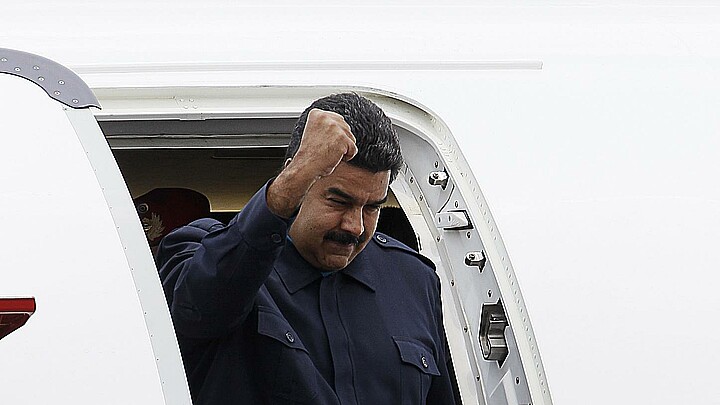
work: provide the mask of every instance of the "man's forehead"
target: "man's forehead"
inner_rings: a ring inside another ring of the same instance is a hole
[[[389,183],[390,171],[373,172],[366,169],[355,166],[346,162],[341,162],[330,175],[325,176],[318,180],[315,185],[320,193],[327,195],[331,187],[354,199],[365,200],[380,200],[386,197],[388,191]]]

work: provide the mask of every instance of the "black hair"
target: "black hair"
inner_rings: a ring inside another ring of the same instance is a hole
[[[300,116],[295,126],[286,152],[285,159],[292,158],[298,150],[309,112],[315,108],[336,113],[342,115],[356,139],[356,145],[359,153],[347,163],[374,172],[390,170],[390,179],[392,183],[403,164],[403,160],[398,137],[390,120],[376,104],[366,98],[355,93],[341,93],[324,97],[313,102]]]

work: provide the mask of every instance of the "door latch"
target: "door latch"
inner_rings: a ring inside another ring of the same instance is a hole
[[[472,229],[472,226],[466,211],[447,211],[438,213],[435,216],[435,223],[437,228],[445,230],[459,230]]]
[[[508,324],[505,312],[500,301],[495,304],[483,304],[481,313],[479,340],[484,360],[497,361],[501,367],[508,354],[508,347],[504,332]]]
[[[444,190],[447,185],[449,177],[445,171],[432,171],[429,176],[429,184],[435,186],[441,186]]]

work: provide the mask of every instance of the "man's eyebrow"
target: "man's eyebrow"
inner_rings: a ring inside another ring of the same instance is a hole
[[[333,187],[332,187],[328,189],[328,192],[335,195],[340,197],[346,200],[353,201],[355,200],[352,196],[337,188]]]
[[[333,187],[332,187],[328,189],[328,193],[333,194],[340,197],[345,200],[353,202],[355,202],[355,198],[343,191],[337,188]],[[380,200],[366,204],[369,205],[379,205],[377,206],[384,204],[388,199],[388,195],[386,194],[384,198]]]

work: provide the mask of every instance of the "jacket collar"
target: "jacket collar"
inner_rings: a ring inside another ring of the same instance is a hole
[[[321,271],[310,265],[299,253],[291,241],[288,241],[274,265],[276,271],[288,292],[292,294],[304,288],[313,282],[323,277]],[[339,270],[342,274],[346,275],[366,286],[374,292],[377,279],[374,274],[375,269],[368,265],[368,251],[374,247],[371,242],[345,269]]]
[[[370,254],[369,250],[373,247],[371,242],[365,248],[345,269],[341,270],[343,273],[351,277],[364,285],[374,292],[377,280],[375,274],[378,269],[374,268],[370,265],[369,254]]]

